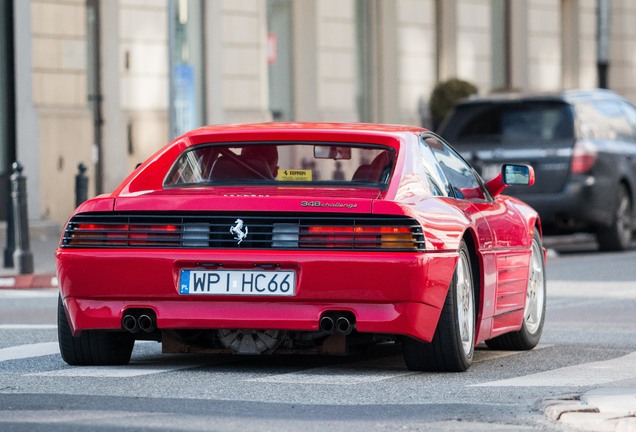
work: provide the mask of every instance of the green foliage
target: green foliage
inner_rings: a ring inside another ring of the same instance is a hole
[[[469,82],[455,78],[440,82],[434,88],[429,101],[429,106],[434,130],[438,127],[446,115],[451,109],[456,102],[478,92],[477,87]]]

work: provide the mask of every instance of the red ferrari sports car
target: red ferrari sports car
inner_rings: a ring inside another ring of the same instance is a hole
[[[483,341],[493,349],[532,350],[541,336],[546,306],[545,257],[538,214],[520,200],[500,194],[508,184],[530,185],[535,181],[531,166],[505,164],[500,174],[486,183],[441,137],[423,128],[370,124],[268,123],[203,127],[179,137],[142,164],[111,194],[99,196],[80,205],[67,223],[56,253],[59,283],[58,334],[62,358],[71,365],[129,363],[135,339],[160,340],[164,352],[230,352],[242,355],[299,352],[343,354],[370,343],[392,340],[401,345],[406,365],[411,370],[464,371],[471,365],[475,346]]]

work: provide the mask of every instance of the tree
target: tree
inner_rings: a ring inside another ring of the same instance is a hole
[[[452,78],[446,81],[440,82],[435,86],[431,95],[429,103],[433,129],[437,129],[444,118],[452,108],[456,102],[478,92],[477,87],[471,83],[457,78]]]

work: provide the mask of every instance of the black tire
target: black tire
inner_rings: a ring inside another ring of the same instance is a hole
[[[546,301],[546,287],[544,254],[540,236],[535,228],[533,239],[531,261],[528,278],[526,297],[526,301],[522,326],[519,331],[507,333],[492,339],[486,341],[486,345],[491,349],[500,350],[511,350],[520,351],[533,349],[537,345],[540,340],[545,319]]]
[[[606,228],[599,229],[596,234],[597,241],[601,251],[623,251],[629,249],[631,245],[633,225],[632,220],[632,204],[630,196],[625,186],[619,185],[617,192],[617,199],[611,226]]]
[[[469,368],[473,360],[476,324],[475,291],[469,251],[463,240],[459,250],[459,260],[449,288],[445,302],[432,342],[428,343],[410,338],[403,338],[403,356],[408,369],[416,371],[463,372]]]
[[[127,333],[114,331],[100,331],[96,330],[84,331],[77,337],[72,335],[63,303],[60,296],[58,302],[58,340],[62,359],[70,365],[123,365],[129,363],[134,345],[134,338]]]

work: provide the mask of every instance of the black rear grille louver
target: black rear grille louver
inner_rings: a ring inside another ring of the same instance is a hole
[[[252,249],[307,250],[416,251],[424,249],[424,239],[420,225],[411,217],[385,216],[305,214],[294,216],[287,214],[200,214],[174,215],[131,213],[120,213],[112,214],[88,213],[74,216],[65,229],[61,247],[66,248],[161,248]]]

